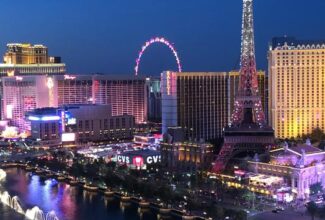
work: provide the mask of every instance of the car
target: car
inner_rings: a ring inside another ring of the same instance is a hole
[[[280,212],[276,209],[272,210],[272,213],[276,213]]]
[[[279,206],[275,208],[277,209],[276,210],[280,211],[284,211],[284,207],[280,206]]]

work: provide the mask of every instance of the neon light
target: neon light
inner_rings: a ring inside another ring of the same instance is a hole
[[[171,82],[170,84],[171,78],[169,70],[167,73],[166,79],[167,77],[166,82],[167,82],[166,85],[167,91],[167,95],[170,95],[171,94],[170,89],[171,91],[171,84],[170,86]]]
[[[28,119],[28,120],[33,121],[55,121],[60,120],[60,117],[58,116],[44,116],[40,118],[40,117],[33,116],[29,116]]]
[[[62,133],[61,140],[63,142],[69,142],[74,141],[76,140],[76,136],[75,133]]]
[[[28,120],[33,121],[38,121],[41,119],[38,117],[34,116],[30,116],[29,115]]]
[[[67,122],[68,125],[75,125],[76,123],[76,118],[69,118]]]
[[[48,77],[47,80],[47,86],[50,90],[51,89],[54,87],[54,83],[52,78]]]
[[[41,119],[41,121],[49,121],[60,120],[60,117],[58,116],[43,116]]]
[[[12,119],[13,117],[13,105],[7,105],[6,107],[7,119]]]
[[[153,38],[148,41],[143,45],[141,50],[138,55],[138,57],[136,60],[135,73],[136,77],[138,74],[138,70],[141,59],[142,56],[144,52],[151,44],[156,43],[161,43],[165,45],[172,51],[174,56],[175,56],[179,72],[182,72],[182,68],[180,60],[177,52],[173,45],[167,40],[165,38],[159,37],[155,37],[157,38]]]
[[[77,78],[75,76],[65,75],[64,74],[64,79],[66,80],[70,80],[68,79],[73,80]]]

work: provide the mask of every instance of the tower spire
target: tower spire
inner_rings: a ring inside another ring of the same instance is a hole
[[[243,0],[242,33],[241,52],[240,75],[238,92],[235,98],[234,109],[231,120],[231,125],[224,128],[224,143],[213,165],[213,172],[218,173],[224,170],[229,159],[238,152],[252,152],[256,153],[265,152],[268,148],[268,146],[272,146],[274,142],[274,132],[272,128],[266,125],[264,113],[262,107],[261,99],[259,95],[255,55],[254,37],[253,16],[253,0]]]
[[[235,104],[234,111],[232,117],[232,125],[238,125],[241,123],[252,123],[265,124],[265,118],[264,113],[262,107],[261,99],[258,93],[258,84],[257,75],[255,54],[254,33],[253,5],[253,0],[243,0],[242,28],[241,45],[240,75],[238,93],[235,99]]]

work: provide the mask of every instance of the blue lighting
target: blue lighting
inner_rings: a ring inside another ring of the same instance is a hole
[[[30,116],[29,115],[28,120],[33,121],[56,121],[60,120],[60,117],[58,116],[48,116],[38,117],[34,116]]]

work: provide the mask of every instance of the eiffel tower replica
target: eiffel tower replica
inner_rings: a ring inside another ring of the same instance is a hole
[[[234,106],[234,110],[232,114],[230,124],[224,128],[224,143],[213,165],[213,173],[221,173],[225,168],[229,160],[236,154],[242,152],[250,152],[261,153],[266,151],[274,142],[274,131],[271,127],[267,125],[261,102],[261,97],[259,96],[257,75],[255,53],[253,18],[253,0],[243,0],[242,32],[241,45],[240,77],[239,82],[238,91],[235,98]]]

